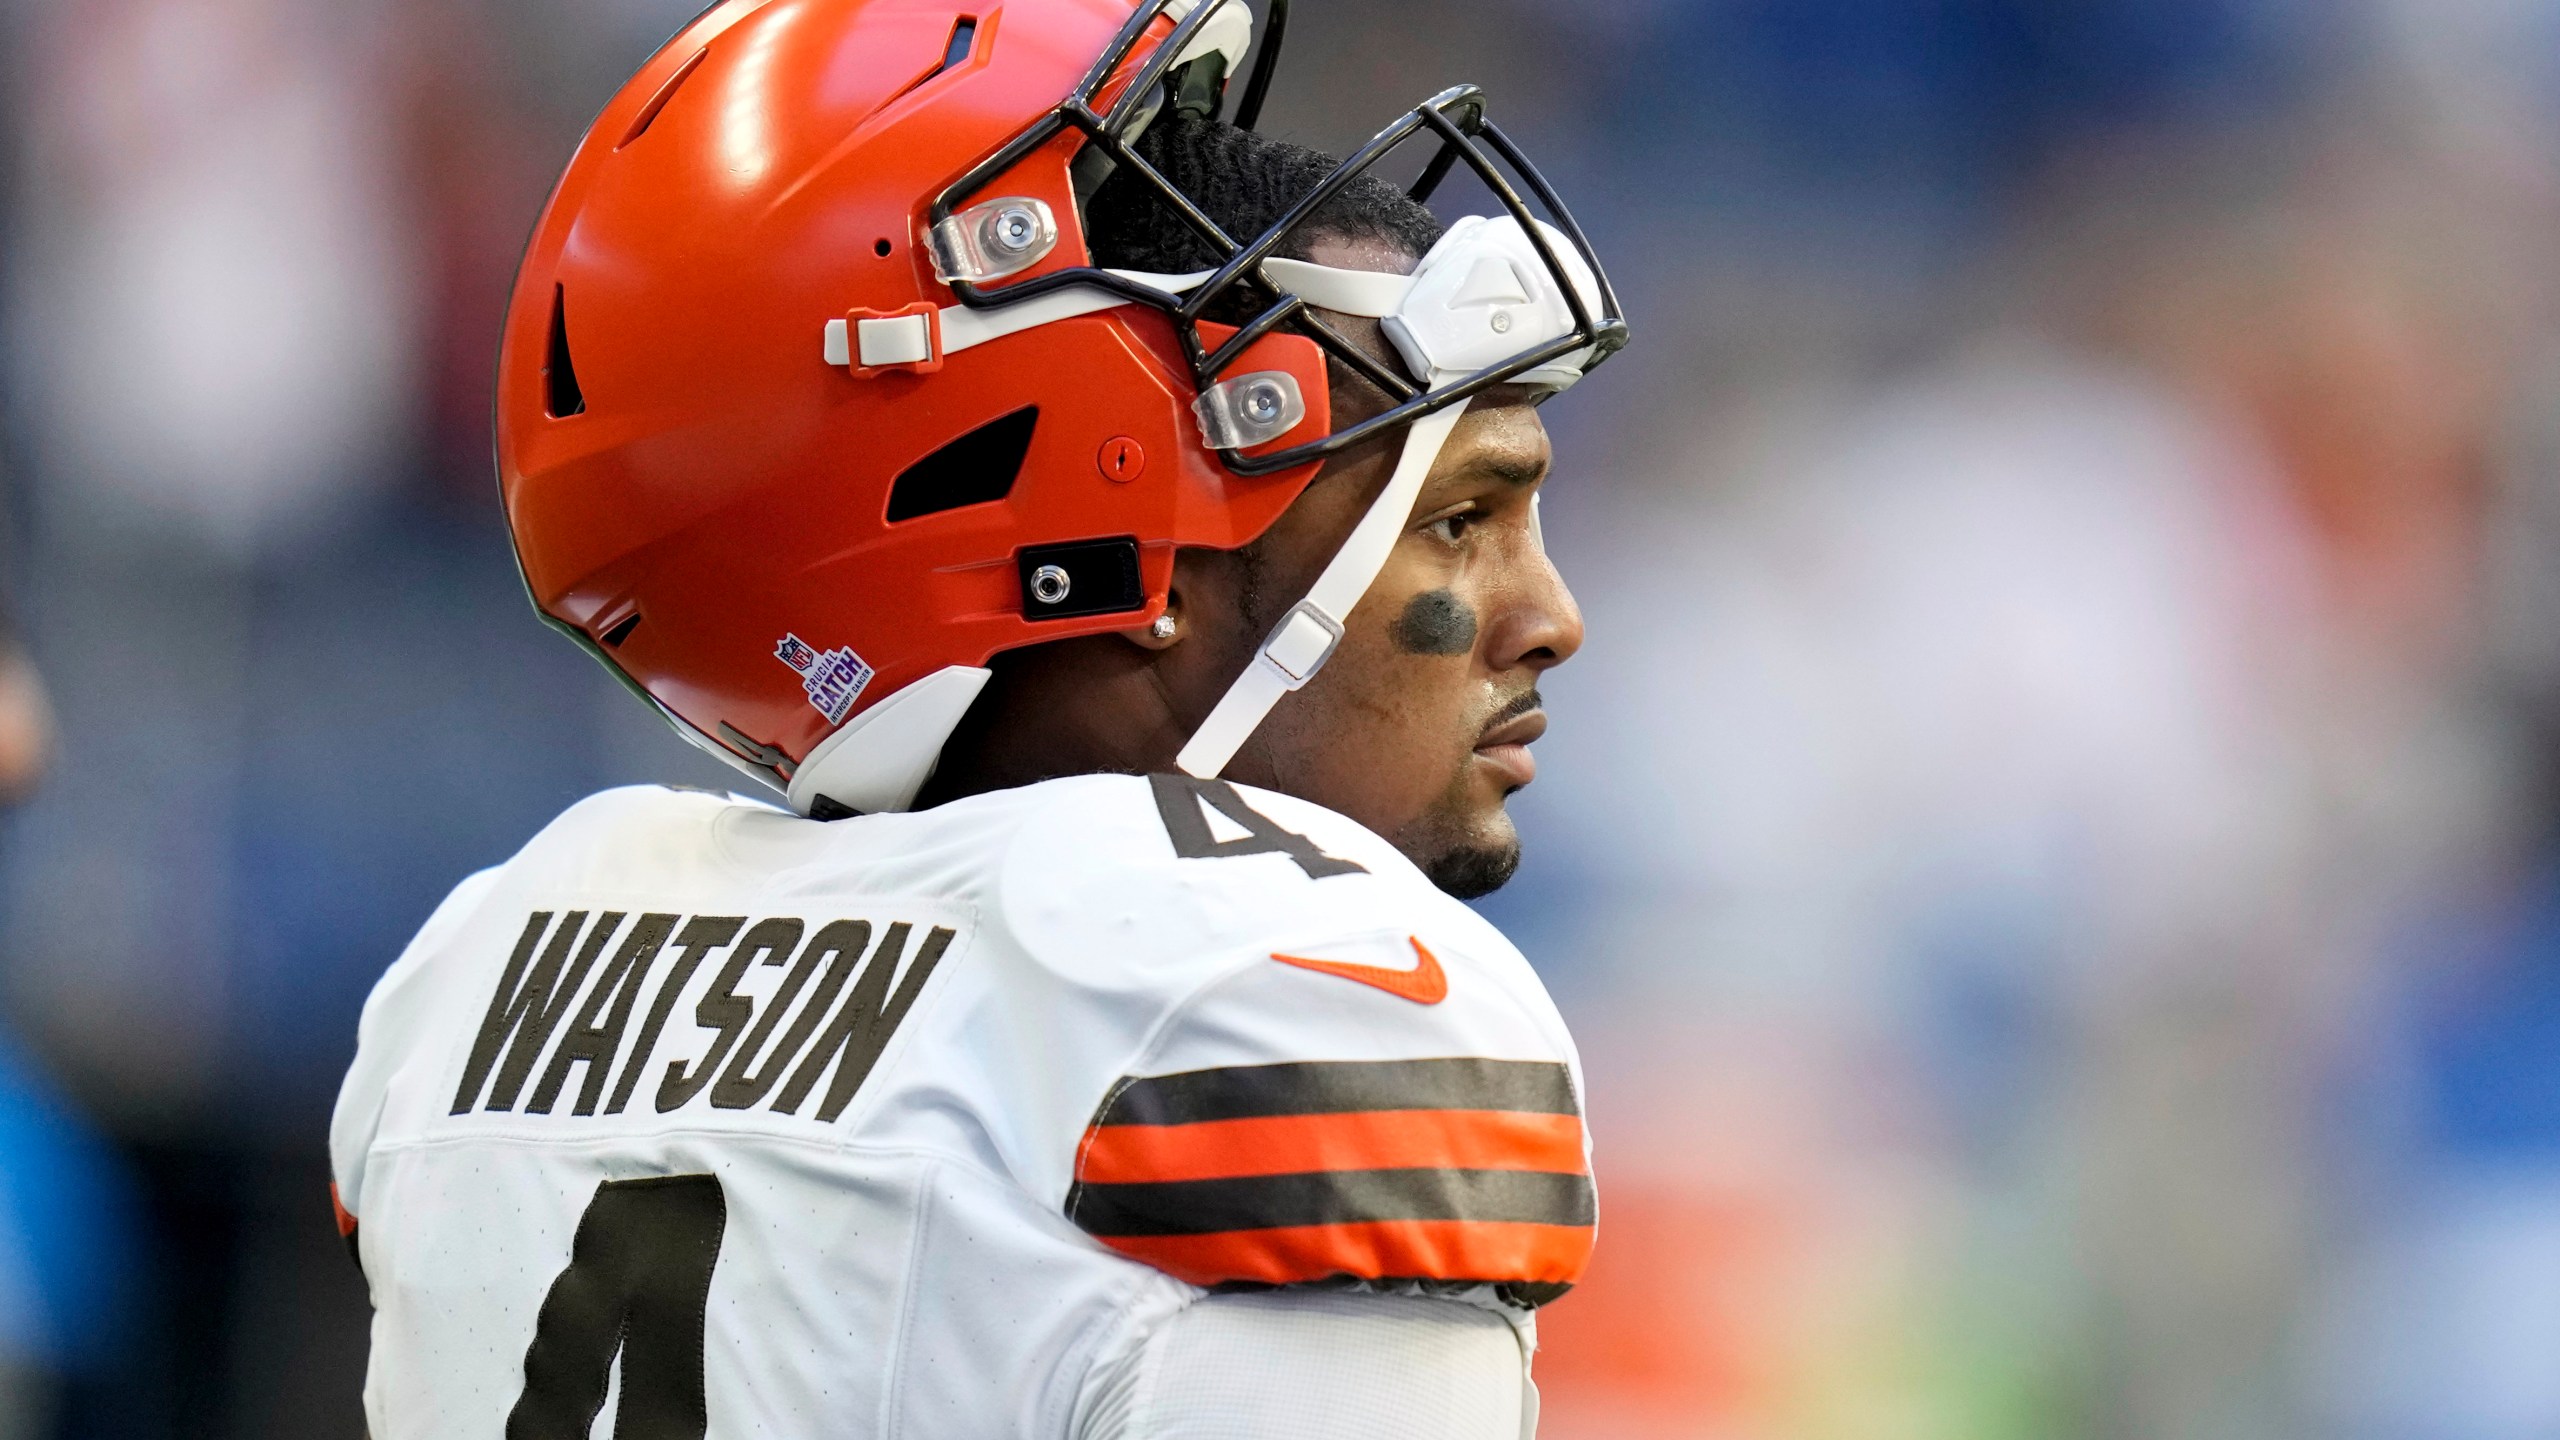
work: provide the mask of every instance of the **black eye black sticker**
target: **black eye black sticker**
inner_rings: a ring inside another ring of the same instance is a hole
[[[1401,649],[1419,655],[1450,656],[1467,654],[1474,646],[1479,629],[1476,614],[1446,588],[1415,595],[1395,624],[1392,637]]]

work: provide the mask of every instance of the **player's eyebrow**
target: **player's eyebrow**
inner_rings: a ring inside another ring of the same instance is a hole
[[[1466,468],[1476,471],[1508,484],[1525,488],[1540,485],[1550,469],[1550,462],[1547,456],[1498,451],[1479,455],[1470,460]]]

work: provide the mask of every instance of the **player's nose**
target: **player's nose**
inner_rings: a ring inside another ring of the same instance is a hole
[[[1489,627],[1487,661],[1497,670],[1524,668],[1539,672],[1563,663],[1580,649],[1584,633],[1583,616],[1571,591],[1539,543],[1521,545],[1515,555],[1512,582],[1503,588],[1503,597]]]

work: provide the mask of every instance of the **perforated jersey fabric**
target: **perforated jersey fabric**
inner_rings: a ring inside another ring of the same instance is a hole
[[[1572,1043],[1530,966],[1480,916],[1436,891],[1392,846],[1345,818],[1285,796],[1175,777],[1091,776],[825,825],[735,798],[649,788],[605,792],[574,807],[510,861],[459,886],[374,991],[331,1130],[334,1180],[375,1304],[366,1405],[374,1440],[589,1433],[642,1407],[681,1434],[1070,1440],[1130,1354],[1160,1347],[1146,1420],[1202,1435],[1211,1415],[1176,1392],[1244,1383],[1220,1359],[1248,1323],[1276,1327],[1261,1343],[1320,1365],[1369,1362],[1313,1335],[1338,1319],[1425,1366],[1410,1377],[1437,1407],[1478,1418],[1519,1403],[1520,1344],[1492,1398],[1457,1404],[1442,1373],[1491,1376],[1482,1321],[1518,1321],[1578,1276],[1597,1224]],[[1295,1283],[1400,1291],[1268,1304],[1201,1299],[1218,1289]],[[1371,1366],[1325,1385],[1389,1406],[1390,1372]]]
[[[1211,1295],[1163,1320],[1141,1346],[1108,1367],[1078,1440],[1527,1440],[1534,1433],[1535,1405],[1527,1380],[1526,1335],[1501,1314],[1462,1301],[1392,1295],[1285,1292]]]

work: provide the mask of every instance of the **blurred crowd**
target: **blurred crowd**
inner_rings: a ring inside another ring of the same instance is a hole
[[[1549,413],[1563,460],[1545,506],[1551,546],[1589,614],[1588,648],[1552,680],[1543,779],[1515,802],[1531,849],[1518,881],[1484,904],[1548,975],[1583,1045],[1604,1200],[1598,1268],[1542,1320],[1546,1433],[1559,1440],[2529,1439],[2560,1430],[2560,639],[2560,0],[1397,0],[1301,0],[1267,128],[1338,151],[1450,80],[1479,81],[1612,258],[1637,344]],[[442,893],[590,789],[638,778],[729,784],[531,618],[507,553],[487,453],[495,333],[522,237],[585,121],[694,0],[0,0],[0,790],[17,805],[0,823],[0,1436],[356,1436],[365,1297],[329,1223],[322,1129],[365,991]]]

